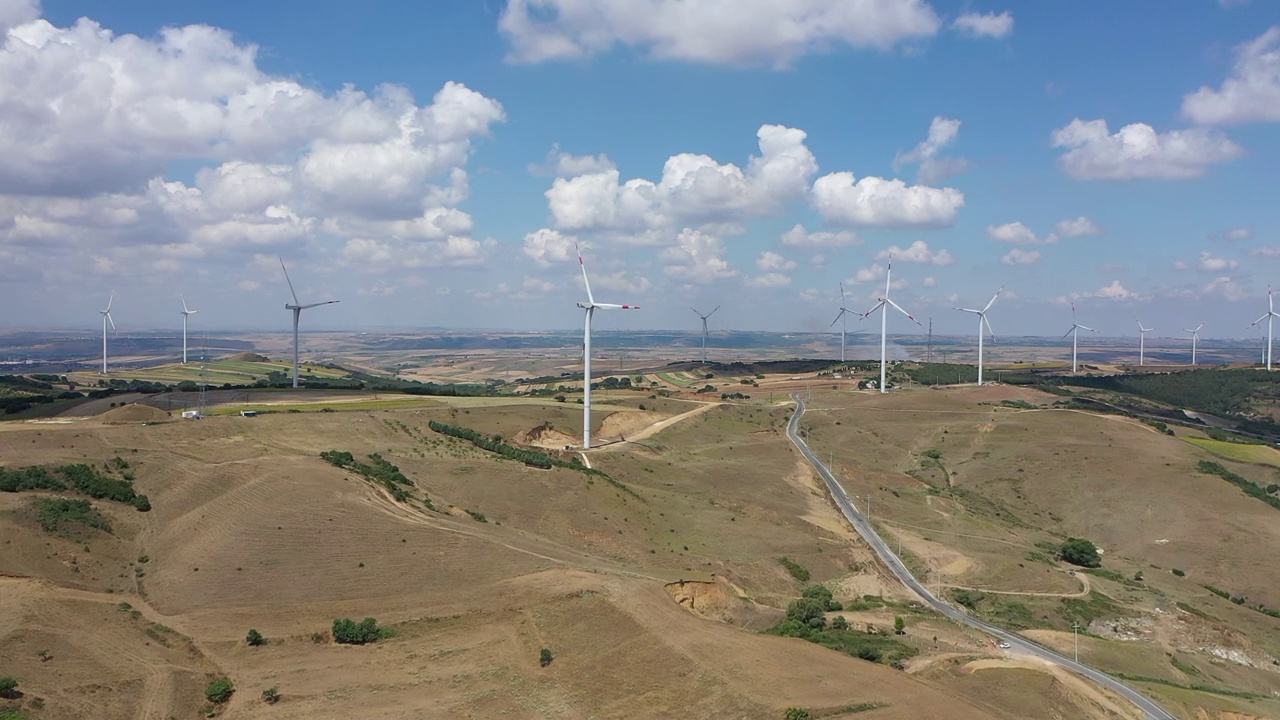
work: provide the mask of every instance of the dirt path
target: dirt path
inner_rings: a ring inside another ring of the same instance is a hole
[[[943,583],[945,587],[980,592],[986,594],[1013,595],[1044,597],[1073,598],[1081,598],[1087,596],[1091,590],[1091,585],[1086,575],[1077,574],[1073,577],[1082,584],[1082,590],[1072,593],[1038,592],[1006,590],[998,590],[948,584]]]
[[[592,448],[591,452],[606,452],[624,448],[631,443],[642,441],[663,430],[677,423],[706,412],[713,408],[725,404],[717,402],[700,403],[695,409],[656,422],[642,429],[624,440]]]

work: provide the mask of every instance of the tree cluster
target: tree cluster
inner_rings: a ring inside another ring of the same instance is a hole
[[[397,501],[404,502],[413,497],[403,486],[414,486],[414,482],[402,474],[398,467],[376,453],[368,455],[369,463],[358,462],[350,452],[333,450],[320,452],[321,458],[333,465],[359,474],[371,481],[382,485]]]
[[[554,464],[553,460],[545,453],[534,450],[517,448],[507,444],[497,437],[489,437],[475,430],[461,426],[430,420],[428,426],[434,431],[468,441],[480,448],[523,463],[528,466],[544,469],[550,469]]]
[[[1058,553],[1059,559],[1069,563],[1088,568],[1096,568],[1101,566],[1101,558],[1097,548],[1092,542],[1086,539],[1070,537],[1060,545]]]
[[[335,642],[341,644],[365,644],[393,636],[395,632],[389,628],[380,628],[375,618],[368,617],[358,623],[350,618],[335,619],[332,624],[332,636]]]

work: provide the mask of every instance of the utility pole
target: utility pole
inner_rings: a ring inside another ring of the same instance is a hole
[[[930,316],[929,320],[928,335],[928,342],[927,349],[926,362],[932,362],[932,319]]]
[[[1077,621],[1073,621],[1072,627],[1075,640],[1075,651],[1074,656],[1075,662],[1079,663],[1078,652],[1078,630],[1080,629]]]

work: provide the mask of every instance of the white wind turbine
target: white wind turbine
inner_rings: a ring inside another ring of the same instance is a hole
[[[1145,333],[1154,332],[1155,328],[1144,328],[1139,319],[1137,322],[1140,332],[1140,360],[1139,365],[1142,366],[1145,364]]]
[[[1002,292],[1004,287],[1002,285],[996,293],[982,310],[955,307],[956,310],[975,314],[979,317],[978,348],[977,382],[979,386],[983,385],[983,359],[984,337],[983,333],[984,327],[995,338],[994,333],[986,316],[987,312]]]
[[[1194,366],[1197,364],[1196,355],[1198,340],[1198,333],[1203,326],[1203,322],[1194,329],[1184,329],[1185,332],[1191,333],[1192,347],[1192,354],[1191,365]]]
[[[713,311],[704,315],[699,312],[696,308],[689,308],[700,317],[702,325],[702,364],[706,364],[707,360],[706,355],[706,348],[709,331],[708,328],[708,318],[722,307],[718,305]]]
[[[1267,341],[1265,357],[1266,368],[1269,372],[1272,368],[1272,332],[1273,318],[1280,317],[1274,310],[1273,295],[1270,285],[1268,288],[1268,302],[1269,308],[1267,313],[1253,322],[1249,327],[1257,326],[1264,318],[1267,322]]]
[[[886,385],[887,347],[887,307],[892,306],[918,325],[921,325],[912,315],[908,313],[890,299],[889,295],[892,261],[890,256],[886,272],[886,287],[884,295],[878,298],[878,303],[871,309],[862,315],[860,319],[864,319],[880,309],[882,317],[881,338],[881,353],[880,384],[879,389],[881,393],[887,392]]]
[[[593,314],[596,309],[609,310],[622,310],[639,309],[637,305],[602,303],[595,302],[591,292],[585,266],[580,251],[575,244],[587,294],[587,302],[578,302],[577,306],[585,310],[585,322],[583,352],[584,376],[584,410],[583,433],[583,449],[591,449],[591,416],[591,325]]]
[[[190,315],[198,313],[198,310],[191,310],[186,306],[184,297],[180,296],[182,303],[183,309],[181,313],[183,317],[183,364],[187,364],[187,331],[188,319]]]
[[[115,291],[111,291],[106,309],[99,311],[103,319],[103,330],[102,343],[103,347],[102,366],[102,374],[108,373],[107,360],[107,327],[109,322],[113,332],[115,328],[114,322],[110,314],[111,307]]]
[[[842,282],[839,285],[841,298],[840,309],[838,314],[831,324],[833,327],[837,321],[841,323],[841,349],[840,360],[843,364],[846,359],[846,342],[847,328],[846,317],[850,312],[847,308],[845,302],[845,293]]]
[[[1078,331],[1082,329],[1092,332],[1098,332],[1090,327],[1079,324],[1076,320],[1076,311],[1074,306],[1074,302],[1071,303],[1073,323],[1072,328],[1061,337],[1065,339],[1067,335],[1071,335],[1073,340],[1072,353],[1072,373],[1077,372]]]
[[[340,301],[332,300],[302,305],[297,297],[282,259],[279,259],[294,301],[293,305],[286,303],[285,307],[293,312],[293,368],[292,387],[296,389],[299,385],[299,325],[301,310],[308,309],[327,304],[333,304]]]

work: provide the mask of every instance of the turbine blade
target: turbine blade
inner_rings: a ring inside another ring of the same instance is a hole
[[[300,305],[300,302],[293,287],[282,258],[279,258],[281,265],[293,298],[295,305]]]
[[[1195,332],[1199,333],[1198,332],[1199,330],[1203,328],[1204,323],[1199,324],[1195,330]]]
[[[1091,332],[1097,332],[1097,331],[1087,326],[1079,325],[1078,328],[1087,330]]]
[[[982,315],[984,311],[980,311],[975,309],[972,309],[957,307],[952,308],[959,311]]]
[[[701,318],[705,318],[704,317],[696,308],[690,307],[691,310]]]
[[[709,313],[707,315],[708,318],[714,314],[722,306],[718,305],[717,305],[715,309]]]
[[[109,313],[113,302],[114,294],[114,290],[110,292],[108,304],[106,308],[105,312]]]
[[[184,314],[190,314],[189,310],[185,303],[185,299],[181,294],[180,299],[182,303],[183,309]]]
[[[595,305],[595,303],[591,291],[584,262],[578,245],[575,242],[575,249],[577,252],[584,281],[585,288],[588,296],[588,300],[590,304]]]
[[[109,312],[106,313],[106,317],[113,331],[115,331],[116,327],[112,318]]]
[[[918,325],[920,325],[919,321],[915,319],[912,315],[903,309],[895,303],[889,298],[885,298],[885,301]]]
[[[592,303],[594,308],[608,310],[628,310],[639,309],[638,305],[603,303]]]
[[[843,288],[843,281],[839,282],[839,286],[841,298],[841,306],[843,307],[845,304],[845,292]]]
[[[984,314],[991,307],[1002,292],[1004,288],[1003,284],[983,309]]]
[[[1257,325],[1261,322],[1274,314],[1270,312],[1260,317],[1256,320],[1251,323],[1248,327],[1251,328]]]
[[[989,321],[985,313],[981,315],[982,321],[985,325],[993,341],[995,340],[995,335],[993,330],[990,325]]]
[[[890,255],[888,259],[886,271],[886,286],[885,297],[887,298],[889,294],[892,264],[892,256]]]
[[[312,308],[317,307],[322,305],[333,304],[340,302],[339,300],[329,300],[331,301],[326,301],[314,303],[306,305],[299,306],[299,310]]]
[[[1077,326],[1073,326],[1072,328],[1065,333],[1064,334],[1060,339],[1064,339],[1069,336],[1076,330]]]
[[[842,307],[841,310],[829,326],[830,327],[835,325],[843,317],[846,311]]]
[[[881,300],[874,306],[869,310],[864,313],[860,314],[860,320],[864,319],[879,310],[885,306],[885,300]]]

